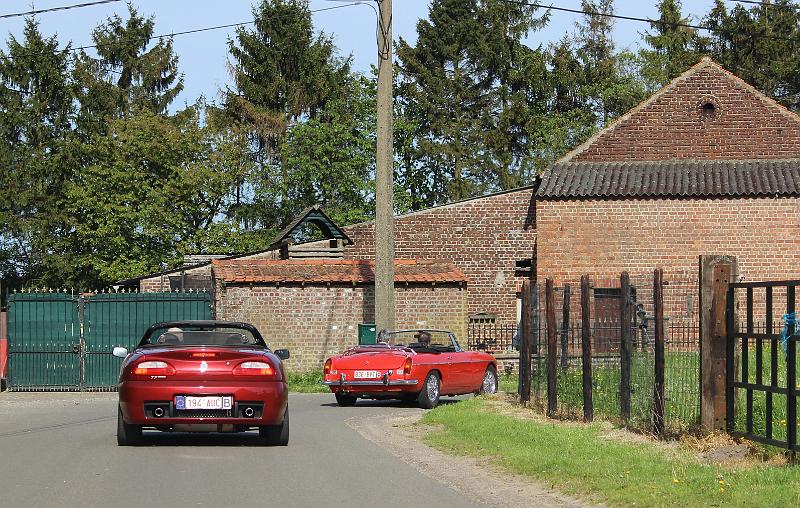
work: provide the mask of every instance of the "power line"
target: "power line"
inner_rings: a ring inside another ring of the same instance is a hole
[[[96,1],[57,7],[35,10],[24,12],[5,14],[0,15],[0,19],[3,19],[17,17],[33,15],[58,11],[62,11],[86,7],[117,2],[122,0],[96,0]]]
[[[586,15],[640,22],[657,25],[688,28],[716,33],[721,32],[718,29],[704,25],[696,25],[688,23],[670,22],[661,21],[657,19],[621,15],[598,11],[575,9],[544,4],[536,2],[529,2],[522,0],[501,0],[506,3],[545,9],[550,10]],[[798,40],[790,37],[766,34],[751,35],[752,40],[760,38],[782,40],[793,42]]]
[[[774,4],[756,0],[729,0],[736,3],[753,5],[774,8],[779,8],[783,9],[796,10],[800,9],[800,6],[793,4]]]
[[[192,34],[228,28],[232,28],[254,24],[256,20],[249,20],[240,22],[192,29],[181,31],[175,31],[168,33],[153,35],[150,39],[160,39]],[[342,5],[313,9],[308,12],[314,13],[339,9],[360,5],[370,5],[366,2],[360,1],[354,1]],[[106,44],[93,44],[74,47],[66,47],[63,51],[75,53],[82,50],[91,49],[114,45],[111,43]],[[22,52],[20,56],[33,56],[46,53],[48,52],[43,50],[41,51],[30,51]],[[0,54],[1,57],[11,61],[11,56]],[[104,0],[106,2],[121,0]]]

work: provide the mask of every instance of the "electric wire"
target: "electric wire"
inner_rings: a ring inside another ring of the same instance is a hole
[[[120,2],[121,0],[97,0],[95,1],[69,5],[28,11],[24,12],[5,14],[0,14],[0,19],[5,19],[9,18],[26,16],[59,11],[63,11],[105,4]]]
[[[722,32],[719,29],[705,25],[677,22],[667,22],[656,19],[615,14],[606,12],[583,9],[578,9],[549,5],[537,2],[530,2],[523,0],[501,0],[506,3],[570,13],[601,17],[646,23],[654,25],[688,28],[716,33]],[[768,39],[783,40],[793,42],[797,42],[797,38],[767,34],[752,34],[751,39]]]

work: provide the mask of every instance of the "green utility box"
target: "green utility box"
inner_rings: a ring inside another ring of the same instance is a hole
[[[367,323],[365,324],[358,324],[358,333],[359,345],[368,345],[376,343],[376,327],[374,323],[372,324]]]

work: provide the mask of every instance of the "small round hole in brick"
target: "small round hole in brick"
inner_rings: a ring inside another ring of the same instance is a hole
[[[717,113],[717,106],[713,102],[709,101],[705,101],[701,107],[701,115],[703,119],[712,119],[716,117]]]

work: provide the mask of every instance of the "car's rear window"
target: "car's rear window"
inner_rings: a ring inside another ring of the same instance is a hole
[[[264,345],[249,330],[238,328],[227,328],[217,327],[206,329],[190,327],[170,327],[157,329],[146,339],[145,344],[171,346],[231,346],[254,345]]]

